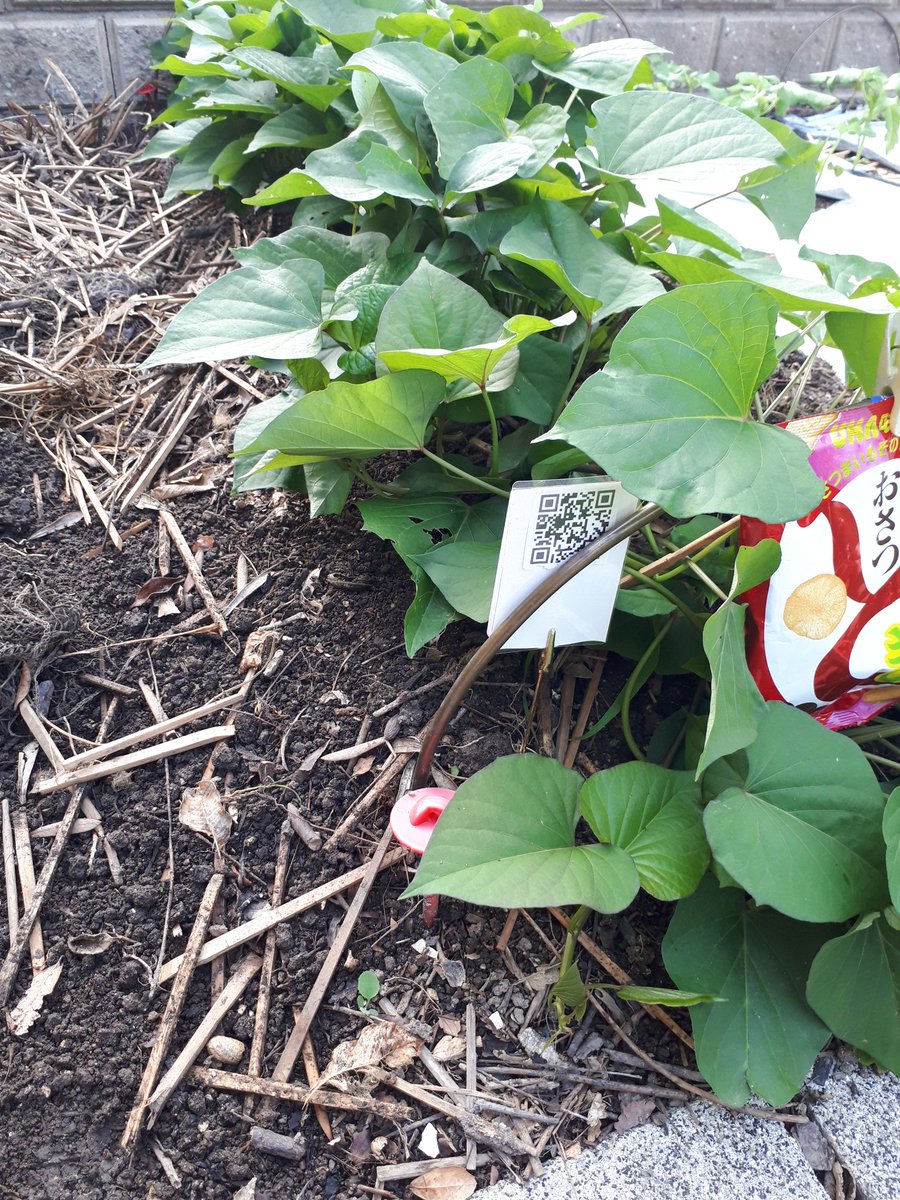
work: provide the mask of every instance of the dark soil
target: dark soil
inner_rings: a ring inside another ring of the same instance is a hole
[[[108,693],[83,677],[87,672],[137,689],[143,680],[171,716],[239,687],[246,636],[266,625],[279,628],[283,657],[271,677],[259,676],[235,720],[236,736],[213,750],[214,775],[236,818],[227,844],[223,923],[233,928],[267,901],[288,802],[325,838],[389,760],[386,746],[359,766],[306,761],[316,749],[352,746],[366,720],[368,738],[417,735],[484,632],[462,621],[410,662],[403,652],[402,617],[413,591],[391,548],[362,531],[356,510],[310,522],[304,499],[260,493],[232,500],[224,471],[209,491],[168,501],[187,540],[207,539],[202,572],[220,603],[235,593],[239,557],[246,554],[252,576],[268,572],[268,584],[230,615],[228,636],[171,635],[183,615],[201,607],[193,591],[176,617],[158,617],[154,603],[134,606],[140,586],[160,573],[155,514],[132,509],[120,526],[147,521],[117,552],[94,521],[34,535],[76,508],[46,450],[47,406],[12,412],[0,428],[0,786],[14,810],[18,758],[31,737],[12,706],[22,662],[28,663],[57,743],[68,756],[94,741]],[[419,1159],[420,1126],[433,1119],[443,1156],[465,1152],[458,1127],[423,1108],[407,1126],[334,1110],[329,1141],[309,1109],[281,1103],[266,1125],[296,1138],[303,1157],[296,1163],[253,1151],[242,1097],[184,1084],[171,1098],[130,1162],[118,1145],[169,990],[151,987],[158,961],[182,952],[213,865],[213,846],[177,820],[181,793],[199,782],[210,756],[206,748],[98,781],[89,788],[123,876],[115,885],[102,844],[91,833],[71,835],[40,915],[47,961],[64,964],[57,987],[24,1037],[0,1033],[0,1198],[106,1200],[178,1196],[228,1200],[254,1177],[261,1197],[363,1197],[378,1165]],[[424,928],[420,903],[398,899],[415,866],[411,859],[380,874],[312,1030],[320,1068],[338,1043],[360,1032],[356,982],[362,970],[376,971],[385,997],[430,1045],[464,1026],[467,1004],[476,1009],[479,1067],[531,1064],[516,1038],[527,1019],[544,1039],[554,1027],[532,976],[555,961],[540,932],[559,950],[562,930],[545,914],[535,914],[537,929],[520,916],[505,953],[495,947],[508,914],[442,900],[437,924]],[[453,721],[436,762],[444,772],[461,779],[521,745],[535,665],[520,654],[496,659]],[[280,926],[264,1073],[272,1069],[343,918],[349,897],[341,896]],[[646,899],[622,916],[592,919],[587,931],[638,983],[665,984],[658,948],[669,910]],[[295,896],[368,860],[384,829],[395,786],[326,854],[293,839],[286,895]],[[210,435],[224,459],[230,429],[248,397],[235,387],[199,408],[165,466],[169,472],[191,459]],[[632,712],[635,736],[646,746],[660,721],[690,701],[694,686],[651,679]],[[556,1147],[585,1139],[585,1125],[561,1111],[587,1113],[594,1091],[547,1077],[539,1098],[544,1111],[561,1118]],[[691,1065],[678,1041],[640,1008],[608,1003],[647,1053],[683,1068]],[[591,1069],[617,1041],[598,1019],[558,1045]],[[179,1049],[210,1007],[210,972],[201,967],[193,980],[173,1047]],[[140,691],[120,700],[110,737],[140,729],[154,720]],[[587,769],[629,758],[616,725],[585,746]],[[221,1031],[248,1044],[253,1033],[253,987],[225,1018]],[[66,792],[27,802],[31,830],[60,819]],[[593,717],[616,697],[631,666],[610,657]],[[53,400],[71,422],[118,397],[102,397]],[[446,681],[371,723],[366,718],[404,693],[441,679]],[[532,744],[552,738],[560,676]],[[520,1169],[524,1161],[499,1162],[478,1169],[479,1182]],[[616,1093],[589,1141],[612,1129],[621,1107]],[[108,933],[106,951],[86,956],[76,938]],[[26,954],[10,1004],[22,997],[32,976]],[[152,1145],[167,1155],[181,1184],[166,1175]],[[38,873],[50,840],[33,841]],[[379,1194],[404,1195],[405,1183],[390,1183]],[[515,1103],[515,1079],[496,1098]],[[447,1064],[462,1085],[465,1074],[458,1061]],[[596,981],[598,968],[586,959],[582,970]],[[171,574],[183,573],[173,549]]]
[[[6,602],[5,698],[10,701],[18,659],[31,659],[41,684],[53,686],[47,717],[75,738],[95,738],[101,692],[79,678],[85,671],[130,684],[152,681],[169,716],[201,704],[238,686],[241,647],[249,631],[282,620],[284,661],[272,680],[260,678],[236,722],[236,737],[215,752],[215,773],[238,813],[228,845],[226,923],[236,924],[267,898],[288,800],[326,836],[388,757],[381,749],[367,774],[320,762],[310,774],[300,766],[315,748],[352,745],[364,716],[408,690],[457,671],[464,654],[482,640],[482,630],[465,621],[409,662],[402,649],[402,616],[412,590],[390,548],[361,531],[357,513],[310,522],[300,497],[275,506],[265,493],[235,502],[222,484],[215,494],[171,503],[187,538],[212,537],[203,572],[217,597],[232,594],[238,555],[246,552],[256,572],[269,572],[269,587],[231,615],[232,637],[193,636],[155,640],[167,630],[150,606],[131,608],[139,586],[156,574],[156,523],[126,542],[123,554],[103,545],[97,530],[80,525],[34,541],[23,541],[37,526],[31,476],[38,473],[47,523],[63,512],[60,478],[28,435],[9,426],[0,433],[8,540],[0,551],[0,587]],[[91,795],[122,868],[122,886],[113,885],[104,855],[89,835],[72,835],[41,915],[47,959],[65,962],[56,990],[27,1036],[5,1040],[0,1097],[6,1136],[0,1150],[0,1195],[114,1200],[141,1195],[176,1195],[148,1148],[126,1163],[117,1146],[165,1000],[165,989],[150,995],[149,982],[168,928],[167,958],[182,950],[213,864],[210,843],[176,821],[181,792],[199,781],[209,754],[201,750],[92,784]],[[414,863],[382,873],[351,943],[353,956],[337,974],[313,1031],[320,1066],[336,1043],[359,1032],[355,983],[362,969],[378,972],[384,996],[437,1037],[474,1002],[484,1051],[519,1051],[515,1039],[533,995],[493,948],[507,914],[442,900],[438,925],[425,931],[418,903],[398,900]],[[154,1130],[182,1179],[181,1195],[228,1198],[253,1175],[272,1196],[356,1196],[356,1181],[372,1184],[374,1163],[349,1158],[352,1139],[364,1126],[370,1139],[388,1137],[379,1162],[416,1158],[417,1133],[333,1113],[334,1142],[327,1146],[310,1112],[282,1105],[271,1127],[300,1136],[307,1157],[297,1165],[250,1151],[240,1098],[184,1086],[171,1098]],[[524,657],[510,654],[497,660],[453,723],[437,761],[461,778],[517,747],[522,731]],[[267,1044],[272,1065],[319,969],[344,908],[336,901],[282,926]],[[295,840],[287,895],[296,895],[365,861],[385,826],[386,801],[326,855],[312,853]],[[642,982],[660,982],[657,952],[661,913],[650,904],[625,918],[596,920],[592,933],[616,960]],[[446,684],[372,725],[368,737],[415,735],[439,702]],[[8,706],[3,721],[3,786],[14,803],[16,761],[29,736]],[[520,973],[527,976],[552,960],[533,932],[520,921],[509,947]],[[179,1030],[194,1028],[210,1005],[208,972],[199,970]],[[431,955],[410,949],[425,934],[432,950],[465,967],[466,985],[452,988]],[[142,698],[121,702],[115,737],[152,721]],[[66,802],[57,795],[28,802],[31,827],[57,820]],[[71,938],[106,932],[114,938],[108,951],[95,957],[71,952]],[[253,1003],[237,1005],[222,1030],[250,1043]],[[651,691],[637,725],[642,737],[672,705]],[[640,1027],[647,1049],[668,1056],[672,1049],[648,1020]],[[613,667],[598,703],[611,702],[623,673]],[[498,1034],[487,1018],[498,1010],[509,1026]],[[598,756],[615,758],[618,738],[612,736]],[[545,1010],[533,1022],[545,1036],[552,1030]],[[559,927],[542,918],[544,931],[559,945]],[[26,962],[13,1000],[21,995],[31,975]],[[34,849],[39,870],[47,840]]]

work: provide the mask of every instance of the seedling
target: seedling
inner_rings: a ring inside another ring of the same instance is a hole
[[[380,980],[374,971],[366,970],[359,975],[357,982],[357,1006],[362,1012],[372,1015],[373,1011],[370,1007],[370,1003],[379,995],[381,987]]]

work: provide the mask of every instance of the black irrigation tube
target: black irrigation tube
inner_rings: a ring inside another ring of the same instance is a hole
[[[613,529],[606,532],[574,554],[540,582],[473,654],[462,670],[429,723],[423,735],[422,744],[411,779],[410,788],[417,789],[427,785],[433,758],[448,725],[466,693],[508,639],[540,606],[586,567],[648,524],[664,511],[658,506],[649,502]]]

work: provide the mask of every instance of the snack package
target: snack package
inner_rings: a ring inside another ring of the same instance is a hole
[[[806,710],[832,730],[862,724],[900,700],[900,439],[891,433],[892,396],[841,411],[794,421],[785,426],[810,445],[810,464],[826,485],[824,500],[803,519],[778,526],[742,517],[741,544],[750,546],[770,537],[781,543],[781,564],[770,580],[745,593],[748,610],[748,664],[764,699],[781,700]]]

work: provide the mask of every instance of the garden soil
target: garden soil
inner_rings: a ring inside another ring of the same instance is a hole
[[[198,403],[152,486],[199,458],[209,467],[197,493],[167,493],[164,499],[185,537],[203,556],[203,576],[220,604],[237,593],[240,560],[250,581],[265,576],[263,585],[229,613],[225,636],[176,630],[187,615],[203,611],[196,588],[183,592],[184,569],[174,545],[169,553],[178,613],[158,616],[159,595],[142,603],[141,587],[161,573],[157,512],[133,507],[119,525],[131,535],[117,551],[97,523],[81,520],[53,443],[58,424],[74,427],[135,390],[134,349],[119,343],[105,342],[105,364],[128,358],[128,371],[99,389],[28,394],[6,407],[0,429],[0,786],[15,811],[19,762],[31,736],[13,705],[24,662],[32,674],[31,695],[64,756],[92,745],[114,684],[124,689],[108,736],[137,731],[155,721],[151,706],[172,717],[237,689],[247,637],[266,627],[281,637],[233,717],[234,737],[91,783],[106,845],[93,831],[70,835],[40,913],[44,954],[62,973],[31,1027],[19,1037],[0,1027],[0,1198],[103,1200],[176,1197],[320,1198],[406,1195],[407,1181],[375,1183],[377,1167],[426,1159],[432,1121],[440,1156],[465,1154],[465,1139],[454,1122],[414,1103],[407,1123],[333,1109],[327,1138],[310,1108],[282,1102],[268,1116],[236,1095],[187,1083],[177,1088],[131,1157],[118,1145],[169,993],[153,984],[159,962],[182,952],[217,857],[211,840],[178,821],[182,796],[210,770],[234,822],[224,845],[224,905],[215,922],[232,928],[266,905],[289,803],[310,827],[291,839],[286,897],[293,897],[369,861],[384,830],[396,783],[349,824],[332,849],[310,848],[330,836],[404,743],[420,732],[484,631],[464,620],[410,661],[403,652],[402,621],[412,588],[391,548],[365,532],[352,502],[344,515],[310,521],[304,498],[263,492],[232,498],[224,462],[232,429],[255,384],[232,383]],[[522,1127],[552,1155],[588,1145],[624,1119],[666,1119],[659,1099],[637,1115],[626,1093],[611,1091],[599,1108],[593,1088],[549,1073],[517,1041],[527,1019],[542,1045],[554,1032],[543,996],[563,931],[546,913],[518,919],[504,948],[497,948],[508,914],[441,899],[437,922],[424,926],[421,902],[399,899],[416,866],[411,856],[379,875],[311,1028],[319,1068],[371,1019],[356,1004],[359,973],[377,972],[381,995],[428,1044],[465,1033],[466,1006],[474,1007],[478,1052],[481,1088],[492,1087],[500,1104],[534,1103],[551,1121]],[[467,697],[436,758],[444,777],[463,779],[498,756],[520,750],[534,683],[534,663],[518,654],[500,656]],[[270,1073],[346,914],[350,891],[279,925],[263,1075]],[[658,951],[666,910],[648,900],[623,916],[593,919],[587,932],[637,983],[664,983]],[[645,1053],[689,1073],[692,1061],[674,1037],[645,1011],[607,1000]],[[617,1039],[598,1017],[558,1045],[574,1067],[609,1069]],[[659,721],[690,699],[677,682],[652,680],[636,704],[634,733],[645,745]],[[167,1064],[211,1007],[211,969],[201,966],[193,977]],[[249,1046],[255,1024],[253,984],[219,1029]],[[618,731],[613,726],[585,746],[584,770],[625,758]],[[258,1123],[294,1139],[292,1160],[259,1151],[250,1145],[250,1128]],[[26,800],[31,831],[59,820],[70,794]],[[489,1154],[477,1171],[478,1182],[528,1172],[527,1160]],[[531,745],[552,738],[561,675],[551,679]],[[629,668],[610,656],[593,716],[613,702]],[[387,740],[355,761],[327,763],[315,755],[352,746],[361,736]],[[607,1077],[664,1084],[636,1059]],[[4,344],[32,362],[42,348],[14,332]],[[107,420],[105,446],[133,432],[117,414]],[[33,974],[25,953],[10,1005],[21,999]],[[575,652],[563,660],[582,682],[592,663]],[[39,873],[52,839],[37,836],[32,843]],[[501,1070],[530,1068],[533,1078],[519,1087]],[[354,1075],[345,1086],[363,1098],[374,1085]],[[403,1074],[423,1086],[435,1082],[415,1063]],[[445,1063],[462,1087],[465,1068],[458,1056]],[[588,958],[582,967],[594,982],[604,976]],[[145,439],[165,437],[165,417]],[[225,723],[221,713],[188,728]],[[155,334],[146,322],[140,351]],[[400,1100],[378,1084],[371,1094]],[[31,377],[11,367],[7,379]],[[232,954],[228,972],[247,950]]]

